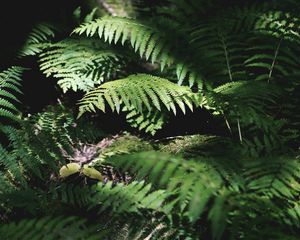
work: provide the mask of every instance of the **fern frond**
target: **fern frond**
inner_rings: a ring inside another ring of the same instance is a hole
[[[250,191],[254,191],[260,194],[268,195],[266,196],[270,197],[274,196],[280,198],[293,199],[297,198],[300,191],[300,185],[299,178],[300,180],[299,167],[299,161],[293,160],[272,159],[272,161],[265,160],[264,162],[259,162],[247,163],[246,166],[245,176],[247,183],[247,187]]]
[[[127,185],[120,183],[114,186],[112,182],[109,182],[104,185],[100,182],[96,188],[96,194],[93,198],[94,203],[90,205],[90,207],[101,206],[101,211],[108,210],[114,214],[118,214],[131,213],[140,214],[142,210],[153,210],[161,212],[164,212],[164,208],[163,205],[168,195],[164,190],[151,191],[151,185],[145,185],[143,181],[139,182],[134,181]]]
[[[3,176],[2,176],[6,183],[7,184],[8,184],[10,180],[8,179],[12,179],[18,181],[24,182],[23,174],[19,164],[17,160],[17,158],[16,154],[12,153],[7,150],[1,145],[0,146],[0,165],[3,170],[0,172],[4,173]]]
[[[212,92],[208,92],[203,103],[206,108],[215,110],[215,114],[223,114],[231,118],[236,121],[238,119],[247,125],[254,123],[259,124],[261,114],[266,114],[267,108],[274,104],[276,99],[280,96],[280,92],[278,88],[272,85],[271,86],[264,82],[259,82],[240,81],[238,82],[233,82],[224,84],[216,88]],[[259,125],[260,128],[263,128],[263,125]]]
[[[17,115],[19,114],[19,110],[16,108],[15,104],[19,101],[17,97],[17,94],[21,94],[21,89],[20,91],[21,83],[21,75],[22,73],[25,69],[21,67],[12,67],[2,72],[0,72],[0,117],[4,117],[9,119],[18,121],[18,119]]]
[[[292,202],[291,206],[287,210],[286,214],[286,218],[284,220],[286,223],[292,226],[298,226],[296,227],[300,228],[300,207],[298,202]]]
[[[244,53],[247,43],[243,38],[243,36],[238,35],[234,35],[230,32],[228,33],[226,26],[223,26],[220,20],[212,19],[199,23],[190,34],[190,41],[194,49],[196,49],[197,61],[199,61],[201,65],[201,69],[204,76],[216,85],[227,82],[246,80],[247,78],[244,66],[244,62],[247,58],[247,54]]]
[[[107,211],[116,216],[127,214],[135,214],[139,215],[143,212],[150,211],[164,212],[164,203],[168,196],[168,194],[163,190],[153,191],[150,184],[146,185],[143,181],[139,182],[134,181],[126,185],[123,183],[115,183],[111,181],[104,183],[99,183],[91,187],[85,186],[84,187],[72,184],[61,184],[52,189],[51,192],[52,198],[66,204],[82,207],[87,207],[93,211],[103,212],[107,212]]]
[[[157,131],[158,131],[163,128],[164,124],[168,123],[167,122],[167,115],[162,112],[158,111],[141,113],[137,111],[134,107],[128,108],[126,106],[121,110],[125,112],[126,112],[126,119],[127,123],[129,123],[131,127],[137,128],[137,129],[145,131],[146,133],[150,133],[151,135],[155,135]]]
[[[176,65],[178,81],[178,84],[181,85],[185,79],[188,79],[190,86],[194,85],[196,83],[201,86],[203,80],[198,72],[194,70],[190,63],[185,60],[180,59],[180,55],[176,51],[176,46],[172,40],[167,38],[167,35],[163,34],[156,28],[133,19],[116,17],[103,17],[103,18],[95,20],[89,23],[86,23],[75,29],[74,32],[80,35],[84,33],[90,37],[96,35],[104,39],[104,41],[115,44],[119,42],[123,44],[127,41],[131,44],[132,48],[139,54],[141,58],[143,57],[147,60],[151,60],[152,63],[159,62],[162,71],[167,66]]]
[[[47,23],[40,23],[35,26],[34,26],[32,30],[29,34],[25,43],[21,50],[19,51],[18,56],[19,57],[32,56],[36,55],[41,52],[43,48],[45,43],[49,42],[50,40],[54,38],[55,34],[58,30],[58,29],[51,24]]]
[[[276,100],[280,96],[280,92],[278,88],[265,82],[260,82],[241,81],[224,84],[216,88],[212,92],[208,92],[203,103],[204,106],[208,109],[213,109],[215,115],[221,115],[225,118],[227,126],[231,132],[234,131],[233,126],[237,126],[239,134],[240,141],[243,141],[241,128],[248,128],[253,125],[255,126],[252,130],[256,127],[256,131],[258,128],[266,133],[270,133],[271,126],[269,121],[271,117],[267,115],[268,110],[270,107],[275,105]]]
[[[300,20],[298,16],[292,11],[290,11],[284,10],[286,11],[278,10],[271,10],[273,11],[268,11],[261,15],[257,22],[255,26],[255,30],[261,32],[268,34],[277,38],[279,38],[283,37],[286,39],[290,41],[294,41],[299,42],[300,34],[299,22]]]
[[[44,112],[30,118],[21,122],[21,128],[19,129],[9,126],[0,126],[0,131],[4,133],[9,141],[9,150],[7,154],[3,154],[2,165],[4,165],[4,172],[7,173],[14,184],[25,183],[24,179],[29,177],[34,178],[36,177],[43,180],[48,178],[50,174],[58,171],[58,164],[65,164],[66,159],[65,158],[64,153],[71,153],[73,149],[72,147],[73,141],[71,134],[70,134],[73,122],[71,117],[65,112]]]
[[[123,79],[117,80],[103,84],[98,88],[86,94],[83,99],[79,103],[79,116],[86,112],[95,112],[97,108],[105,112],[105,101],[109,104],[110,108],[114,111],[120,112],[120,106],[122,102],[126,107],[131,108],[132,106],[140,112],[142,112],[145,107],[149,112],[153,109],[157,109],[160,111],[162,106],[166,107],[167,110],[176,114],[176,104],[184,114],[186,110],[185,105],[187,105],[193,111],[193,103],[198,104],[200,103],[196,99],[196,94],[193,94],[188,87],[179,86],[165,79],[145,74],[136,74]]]
[[[51,198],[51,201],[58,201],[69,206],[82,207],[88,207],[91,202],[93,197],[95,193],[95,190],[88,186],[83,186],[78,184],[68,183],[61,183],[59,184],[51,185],[49,190]]]
[[[168,211],[172,211],[174,204],[179,203],[179,207],[180,211],[186,211],[186,215],[192,222],[196,221],[203,212],[208,201],[219,189],[222,185],[222,180],[220,175],[211,167],[205,164],[197,163],[193,161],[186,161],[179,157],[170,156],[170,155],[157,152],[146,152],[129,155],[124,155],[112,157],[107,162],[125,171],[129,171],[137,175],[137,179],[146,179],[158,187],[168,189],[168,192],[176,195],[176,199],[167,206]],[[198,194],[203,194],[201,199]]]
[[[297,44],[289,43],[283,36],[278,39],[270,36],[259,34],[251,39],[250,38],[251,46],[247,49],[249,57],[245,62],[245,66],[250,75],[255,80],[264,81],[269,83],[274,81],[279,82],[288,77],[294,74],[300,63],[297,57],[298,53]],[[256,74],[259,72],[261,74]]]
[[[87,92],[104,81],[117,77],[124,65],[121,55],[115,51],[106,47],[101,43],[91,40],[66,40],[57,43],[45,45],[43,53],[40,54],[40,69],[47,77],[52,76],[59,79],[58,84],[64,92],[66,92],[71,89],[74,91],[81,90]]]
[[[96,239],[96,234],[94,234],[85,226],[86,220],[78,217],[68,217],[64,216],[56,217],[52,217],[48,216],[43,218],[37,219],[25,219],[16,224],[16,223],[3,224],[0,228],[0,234],[3,239],[21,239],[28,240],[33,238],[40,239],[47,239],[51,240],[58,239],[65,239],[69,238],[76,239]]]
[[[167,199],[165,206],[166,213],[171,214],[181,214],[181,217],[189,219],[189,224],[195,224],[199,218],[206,218],[203,214],[208,213],[207,218],[211,223],[213,236],[217,239],[221,239],[224,232],[225,228],[231,229],[232,234],[238,234],[239,230],[234,228],[243,224],[240,220],[246,221],[254,226],[258,223],[253,217],[253,209],[258,212],[254,214],[263,214],[264,218],[263,222],[270,221],[274,221],[285,226],[285,221],[292,225],[292,221],[297,221],[299,215],[293,203],[296,201],[300,191],[300,182],[298,165],[298,161],[288,158],[269,161],[265,159],[255,160],[244,162],[241,166],[236,168],[226,166],[229,162],[224,163],[225,159],[220,159],[219,163],[211,159],[203,158],[199,158],[195,161],[188,160],[156,152],[146,152],[130,155],[114,156],[106,162],[124,171],[128,171],[136,175],[136,179],[144,179],[158,189],[166,189],[172,197]],[[285,209],[290,209],[288,215]],[[280,229],[276,234],[282,234]],[[268,233],[262,232],[261,236]],[[169,203],[169,199],[174,200]]]

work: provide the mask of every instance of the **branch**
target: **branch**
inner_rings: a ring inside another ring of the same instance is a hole
[[[105,10],[113,16],[117,16],[117,13],[116,12],[111,5],[110,5],[104,0],[98,0],[99,4],[103,6]]]

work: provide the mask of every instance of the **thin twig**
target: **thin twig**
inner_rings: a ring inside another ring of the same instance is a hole
[[[242,134],[240,126],[240,122],[239,119],[237,119],[238,131],[239,135],[239,139],[242,144],[242,140],[243,142]]]
[[[271,64],[269,75],[268,78],[268,82],[269,84],[272,76],[272,74],[274,69],[278,54],[279,54],[279,51],[283,38],[282,36],[281,39],[280,39],[275,51],[274,58],[272,62],[272,66]]]
[[[150,234],[145,238],[143,239],[146,240],[150,240],[155,233],[164,227],[164,224],[160,223],[161,224],[158,224]]]
[[[229,130],[229,131],[232,136],[232,130],[228,120],[226,117],[227,116],[223,113],[222,113],[225,120],[226,125]]]
[[[231,70],[230,65],[228,53],[227,46],[225,42],[225,40],[222,34],[220,34],[220,31],[219,33],[221,40],[225,56],[226,62],[227,67],[230,81],[233,81],[233,79]]]
[[[113,7],[110,5],[104,0],[98,0],[99,4],[101,4],[107,12],[111,14],[113,16],[117,16],[117,14]]]

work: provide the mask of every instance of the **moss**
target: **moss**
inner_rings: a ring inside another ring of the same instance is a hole
[[[230,148],[230,142],[228,139],[216,136],[206,135],[189,135],[187,136],[180,136],[172,139],[167,142],[161,143],[159,145],[159,150],[163,152],[167,152],[173,154],[181,155],[186,158],[191,158],[201,156],[214,156],[223,155],[225,151],[227,152]]]
[[[149,151],[153,150],[153,145],[152,147],[151,143],[136,136],[126,133],[123,135],[119,136],[114,139],[113,143],[103,149],[97,157],[92,161],[92,165],[101,165],[105,160],[108,157],[119,154],[130,153],[144,151]]]
[[[153,150],[153,149],[152,145],[148,142],[136,136],[130,135],[131,134],[126,134],[124,135],[119,137],[107,148],[103,151],[103,153],[110,152],[128,152],[128,153],[140,151],[144,151]]]

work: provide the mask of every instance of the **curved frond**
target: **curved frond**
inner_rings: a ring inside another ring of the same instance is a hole
[[[25,69],[21,67],[12,67],[2,72],[0,72],[0,117],[4,117],[13,120],[18,120],[17,114],[18,115],[20,111],[16,108],[15,104],[19,101],[17,97],[16,96],[21,93],[20,86],[21,88],[21,77],[22,73]]]
[[[169,205],[169,211],[172,211],[174,204],[179,203],[181,211],[186,211],[186,215],[193,221],[196,221],[202,213],[208,201],[222,186],[222,178],[214,169],[206,164],[192,161],[186,161],[179,157],[175,157],[164,153],[154,152],[144,152],[136,154],[116,156],[111,158],[107,162],[125,171],[131,172],[137,175],[137,179],[146,179],[158,187],[168,189],[168,192],[177,195],[176,200]],[[200,200],[197,194],[202,194],[202,198]]]
[[[123,171],[128,171],[132,174],[135,174],[137,179],[145,179],[159,189],[167,189],[167,192],[173,197],[166,199],[165,210],[167,214],[181,214],[189,219],[189,224],[194,224],[200,219],[210,221],[211,225],[212,234],[215,239],[221,239],[225,228],[229,229],[233,235],[239,233],[239,227],[242,227],[247,235],[252,233],[245,230],[243,224],[248,223],[250,227],[257,225],[257,219],[251,214],[257,214],[263,217],[262,223],[266,225],[266,221],[275,221],[280,224],[286,224],[293,225],[293,222],[299,221],[299,208],[294,204],[300,192],[299,161],[289,158],[272,160],[271,162],[264,159],[254,160],[247,162],[240,162],[241,166],[236,168],[227,166],[230,162],[225,159],[219,159],[219,162],[208,158],[201,158],[194,161],[168,155],[157,152],[145,152],[136,154],[115,156],[107,160],[107,163],[111,164]],[[269,236],[267,224],[259,234]],[[273,234],[280,234],[280,228],[279,231]]]
[[[34,26],[32,30],[29,34],[27,38],[27,40],[21,50],[19,51],[18,56],[19,57],[32,56],[36,55],[41,52],[43,48],[45,43],[49,42],[52,38],[53,39],[57,30],[53,25],[46,23],[40,23],[35,26]]]
[[[254,191],[260,194],[268,195],[266,196],[271,197],[276,197],[290,199],[296,199],[300,191],[300,186],[299,161],[295,160],[279,159],[273,159],[269,160],[266,160],[263,162],[256,161],[247,163],[246,168],[244,175],[246,179],[247,183],[247,187],[250,191]]]
[[[96,89],[89,92],[84,97],[79,103],[79,116],[86,112],[95,112],[97,108],[105,112],[105,103],[108,103],[111,109],[120,112],[120,106],[122,103],[128,108],[133,107],[142,113],[145,108],[149,111],[153,109],[161,110],[162,106],[166,107],[166,109],[176,114],[176,105],[185,113],[186,105],[193,111],[193,103],[198,104],[200,103],[195,100],[197,95],[192,93],[188,87],[179,86],[166,79],[161,78],[145,74],[136,74],[123,79],[107,82]]]
[[[86,220],[78,217],[71,217],[61,216],[59,217],[46,217],[38,219],[25,219],[16,224],[16,223],[3,224],[0,228],[0,234],[3,239],[20,239],[29,240],[33,238],[38,239],[47,239],[51,240],[72,238],[73,239],[96,239],[96,234],[92,232],[85,226]]]
[[[137,129],[145,131],[146,133],[150,133],[151,135],[155,135],[157,131],[158,131],[163,128],[164,124],[166,124],[167,120],[167,115],[162,112],[157,110],[155,111],[148,111],[141,113],[137,111],[134,107],[128,108],[125,106],[122,110],[122,111],[126,112],[126,119],[127,123],[129,123],[131,127],[137,128]]]
[[[144,210],[153,210],[157,211],[164,212],[164,202],[168,195],[164,190],[151,191],[151,184],[145,185],[143,181],[139,182],[134,181],[125,186],[123,183],[119,183],[113,186],[113,182],[109,182],[105,184],[99,183],[96,189],[96,193],[92,200],[93,202],[90,207],[100,206],[102,209],[98,211],[110,210],[113,214],[118,214],[131,213],[140,214]]]
[[[89,23],[86,23],[75,29],[74,33],[81,34],[85,33],[89,37],[96,35],[110,43],[115,43],[121,42],[123,45],[127,40],[135,51],[135,52],[139,53],[140,57],[144,57],[147,60],[151,60],[152,63],[157,62],[160,64],[162,71],[167,66],[176,65],[176,71],[178,79],[178,84],[181,85],[186,78],[191,86],[196,83],[202,86],[202,82],[203,80],[199,74],[187,60],[182,60],[175,44],[173,39],[169,39],[167,35],[162,34],[161,30],[133,19],[117,17],[103,17],[103,18],[95,20]]]
[[[52,76],[59,79],[58,84],[64,92],[66,92],[71,89],[74,91],[81,90],[86,92],[94,88],[102,82],[106,80],[110,80],[117,77],[124,65],[121,55],[115,51],[106,47],[101,43],[91,40],[83,40],[65,40],[57,43],[44,45],[44,52],[40,54],[40,69],[47,77]]]

